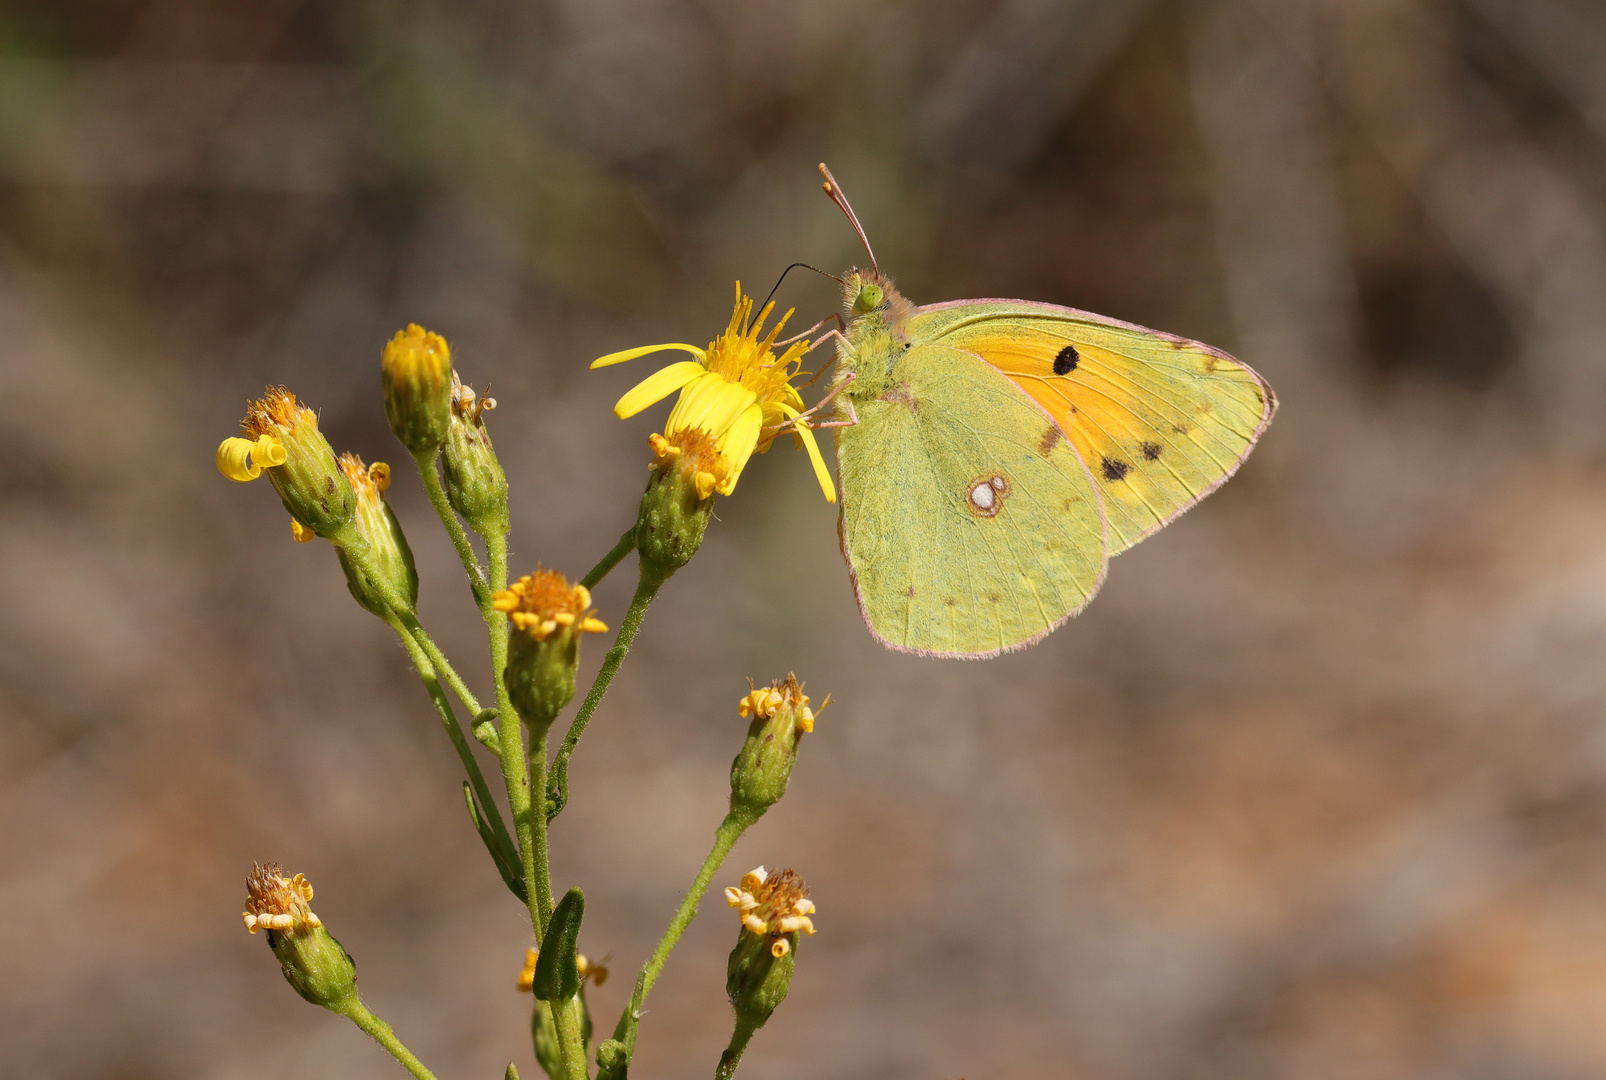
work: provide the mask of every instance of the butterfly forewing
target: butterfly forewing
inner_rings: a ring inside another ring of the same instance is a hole
[[[1270,420],[1277,404],[1269,387],[1255,372],[1227,354],[1193,341],[1067,308],[1019,301],[959,301],[920,308],[908,327],[915,350],[928,343],[965,350],[1000,371],[1049,413],[1085,462],[1101,494],[1108,523],[1110,555],[1119,553],[1160,528],[1224,482],[1239,467]]]
[[[981,657],[1032,643],[1083,607],[1103,581],[1106,539],[1100,500],[1088,469],[1062,438],[1053,420],[999,371],[964,351],[938,346],[909,348],[892,366],[892,389],[878,397],[857,400],[859,425],[838,430],[838,459],[845,500],[841,536],[863,613],[875,635],[894,647],[926,654]]]

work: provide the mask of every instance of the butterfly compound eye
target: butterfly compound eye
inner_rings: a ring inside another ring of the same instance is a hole
[[[880,306],[884,298],[884,291],[880,286],[872,284],[861,285],[853,304],[853,311],[857,314],[867,313],[874,310]]]

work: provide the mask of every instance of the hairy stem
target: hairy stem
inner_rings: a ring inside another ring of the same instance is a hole
[[[605,578],[609,572],[635,548],[635,528],[633,524],[620,538],[618,542],[579,583],[589,589],[593,588]]]
[[[523,726],[512,705],[504,674],[508,659],[510,624],[504,615],[486,604],[482,608],[490,637],[490,650],[496,690],[501,764],[518,842],[518,849],[527,887],[526,899],[537,940],[543,938],[553,906],[547,852],[547,818],[545,804],[546,731],[535,736],[530,756],[525,752]],[[507,588],[507,538],[502,535],[485,537],[493,592]],[[541,792],[541,805],[536,808],[534,793]]]
[[[559,1037],[561,1054],[566,1080],[589,1080],[589,1073],[582,1033],[579,1000],[577,996],[560,1005],[556,1002],[552,1003],[553,1020]]]
[[[568,762],[595,711],[625,658],[648,609],[664,579],[650,575],[643,569],[634,597],[622,621],[616,638],[565,736],[555,757],[547,792],[549,819],[556,816],[566,804],[568,795],[567,772]]]
[[[383,1047],[418,1080],[435,1080],[434,1075],[402,1044],[388,1024],[374,1014],[353,995],[350,1001],[336,1010],[350,1019],[362,1030]]]
[[[644,965],[631,998],[615,1029],[614,1038],[624,1043],[627,1055],[632,1054],[635,1042],[636,1024],[648,994],[664,966],[670,953],[693,918],[716,873],[741,835],[759,819],[757,814],[732,810],[716,830],[714,844],[651,957]]]
[[[458,722],[427,655],[399,619],[392,616],[389,620],[418,673],[434,705],[448,736],[466,771],[483,814],[487,816],[496,835],[511,849],[512,841],[471,747]]]
[[[730,1080],[734,1075],[748,1043],[757,1029],[738,1019],[727,1049],[723,1052],[715,1074],[715,1080]]]
[[[424,652],[437,672],[468,709],[477,716],[482,710],[476,695],[472,693],[431,637],[411,612],[404,611],[397,616],[410,635]]]
[[[488,606],[490,593],[476,554],[446,495],[436,464],[436,454],[413,454],[414,461],[431,504],[449,535],[463,565],[477,606],[483,610]]]

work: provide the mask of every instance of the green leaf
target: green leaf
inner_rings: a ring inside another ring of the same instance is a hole
[[[577,943],[584,910],[584,893],[576,886],[570,889],[556,906],[541,945],[532,986],[535,998],[554,1003],[566,1002],[579,992],[580,978],[577,967]]]
[[[476,803],[469,782],[463,782],[463,789],[465,798],[472,821],[504,881],[522,905],[527,902],[522,869],[517,853],[504,843],[492,828]]]

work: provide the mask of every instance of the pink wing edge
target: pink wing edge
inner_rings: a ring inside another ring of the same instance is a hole
[[[1086,609],[1101,589],[1107,578],[1110,561],[1107,515],[1104,510],[1101,494],[1089,468],[1068,438],[1064,442],[1081,466],[1097,501],[1104,553],[1098,577],[1080,604],[1036,635],[1020,642],[979,653],[927,650],[895,643],[887,639],[876,630],[867,611],[856,568],[847,548],[844,528],[846,501],[844,496],[839,510],[838,525],[839,547],[846,563],[855,600],[865,626],[875,640],[890,651],[932,659],[984,660],[1033,647]],[[1020,303],[1016,301],[957,301],[917,309],[916,314],[938,308],[978,302]],[[1055,428],[1060,425],[1030,394],[1025,397]],[[841,473],[841,443],[834,439],[839,477]],[[977,360],[996,371],[1000,370],[977,356]],[[1070,311],[1051,305],[1035,305]],[[973,356],[968,350],[958,350]]]

